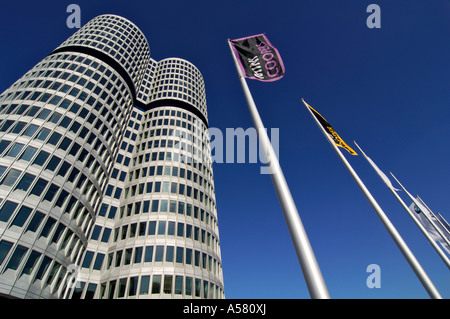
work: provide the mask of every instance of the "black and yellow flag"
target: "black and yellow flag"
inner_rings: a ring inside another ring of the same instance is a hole
[[[353,149],[346,144],[343,140],[336,132],[325,118],[315,110],[308,104],[302,99],[303,103],[311,110],[315,117],[321,125],[330,136],[337,146],[338,146],[345,149],[352,155],[358,155]]]

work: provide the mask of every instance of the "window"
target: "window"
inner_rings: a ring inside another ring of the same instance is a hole
[[[206,298],[208,297],[208,283],[207,281],[203,281],[203,297]]]
[[[103,262],[105,255],[101,253],[98,253],[95,260],[93,268],[95,270],[100,270],[103,263]]]
[[[9,187],[13,186],[19,176],[20,176],[21,172],[21,171],[15,169],[11,169],[3,179],[0,184],[3,185],[9,186]]]
[[[186,248],[186,264],[187,264],[191,265],[192,263],[192,249],[190,248]]]
[[[50,132],[51,131],[45,128],[42,128],[38,134],[37,134],[36,138],[42,141],[45,141]]]
[[[38,180],[33,188],[31,192],[31,194],[35,195],[39,197],[42,193],[48,183],[48,182],[40,178],[38,178]]]
[[[51,184],[51,185],[47,191],[47,192],[44,197],[44,200],[46,200],[50,202],[52,201],[56,193],[56,192],[61,188],[54,184]]]
[[[192,296],[192,277],[186,277],[185,280],[185,294],[190,296],[191,294]]]
[[[2,208],[0,210],[0,221],[3,222],[7,222],[16,208],[18,204],[13,202],[7,201],[6,201]]]
[[[153,258],[153,246],[146,246],[144,260],[144,262],[152,262]]]
[[[38,228],[42,221],[45,216],[44,214],[38,211],[36,211],[26,230],[27,231],[35,232]]]
[[[43,165],[46,161],[50,154],[47,152],[41,150],[38,155],[35,159],[32,164],[36,164],[40,166],[44,166]]]
[[[4,150],[8,147],[10,143],[9,141],[1,140],[0,143],[0,154],[3,153]]]
[[[51,217],[49,217],[42,230],[39,236],[39,238],[42,237],[46,238],[48,236],[56,222],[56,220]]]
[[[46,169],[53,171],[54,171],[59,164],[61,160],[61,159],[56,156],[53,156],[52,158],[45,168]]]
[[[66,228],[62,223],[59,223],[57,228],[52,238],[51,243],[57,243],[59,240],[63,232]]]
[[[137,288],[138,278],[137,276],[133,277],[130,277],[128,292],[128,295],[131,296],[135,296],[137,292]]]
[[[19,210],[14,219],[12,223],[12,225],[19,226],[17,227],[22,227],[30,215],[32,209],[29,208],[25,206],[22,206]]]
[[[195,266],[198,266],[199,268],[200,264],[200,252],[196,250],[194,252],[194,256]]]
[[[134,261],[132,262],[136,263],[140,263],[142,259],[142,255],[143,247],[136,247],[135,250]]]
[[[93,299],[97,286],[97,284],[91,283],[89,283],[87,288],[86,291],[84,299]]]
[[[157,247],[156,245],[155,257],[155,261],[158,262],[162,262],[163,260],[164,250],[164,246],[162,246],[158,245]]]
[[[129,248],[125,250],[124,263],[124,265],[129,265],[131,262],[132,248]]]
[[[165,275],[164,278],[164,287],[163,292],[166,294],[171,294],[172,292],[172,282],[173,276],[171,275]]]
[[[161,200],[160,212],[167,212],[168,206],[168,201],[166,200]]]
[[[45,256],[36,275],[35,280],[41,280],[46,272],[52,260],[49,257]]]
[[[23,246],[19,245],[18,245],[15,250],[8,263],[4,271],[9,270],[7,269],[17,270],[25,254],[28,250],[29,249]]]
[[[72,165],[67,162],[65,160],[58,171],[57,175],[59,175],[63,177],[66,175],[69,170],[71,166]]]
[[[183,258],[184,248],[182,247],[177,247],[176,250],[176,262],[179,263],[183,263]]]
[[[173,200],[171,200],[170,203],[169,211],[172,213],[176,213],[177,202]]]
[[[139,225],[138,236],[144,236],[146,231],[146,222],[140,222]]]
[[[155,212],[157,212],[158,211],[159,201],[160,200],[153,200],[152,203],[152,210],[150,211]]]
[[[118,297],[120,298],[125,296],[126,282],[127,284],[127,278],[121,278],[119,281],[119,286]]]
[[[2,240],[0,242],[0,266],[3,262],[3,261],[9,252],[13,244],[9,242]]]
[[[25,173],[16,187],[15,190],[20,190],[27,191],[34,180],[35,178],[35,176],[28,173]]]
[[[63,150],[67,150],[67,149],[71,143],[71,139],[70,139],[66,137],[65,137],[59,146],[59,148]]]
[[[48,143],[49,143],[56,146],[59,140],[62,136],[60,133],[54,132],[48,141]]]
[[[28,146],[24,152],[22,154],[19,159],[27,161],[30,161],[33,157],[37,150],[36,148],[29,146]]]
[[[34,268],[37,262],[41,255],[41,254],[35,251],[32,251],[20,275],[20,276],[25,275],[30,275]]]
[[[106,243],[110,240],[109,239],[111,233],[111,229],[107,228],[105,228],[102,236],[101,241]]]
[[[159,294],[161,289],[161,275],[153,275],[152,288],[152,294]]]
[[[25,126],[27,124],[24,122],[18,122],[12,130],[11,133],[19,134]]]
[[[182,294],[183,277],[181,276],[176,276],[175,279],[175,288],[174,293],[177,294]]]
[[[166,262],[173,262],[174,248],[174,246],[167,246],[166,249]]]
[[[200,297],[201,287],[201,279],[195,279],[195,295],[196,297]]]
[[[150,221],[149,224],[148,235],[155,235],[156,225],[156,221]]]
[[[19,154],[22,149],[24,145],[25,144],[15,143],[10,149],[6,155],[7,156],[11,157],[15,157]]]
[[[102,227],[98,225],[95,225],[95,226],[92,233],[91,238],[91,240],[98,240],[98,238],[100,234]]]
[[[94,253],[91,251],[87,251],[82,265],[82,268],[89,268],[92,262],[93,257]]]
[[[166,222],[164,221],[159,221],[158,228],[158,235],[164,235],[165,233],[166,226]]]
[[[174,235],[175,233],[175,222],[169,221],[168,223],[168,227],[167,234],[170,235]]]
[[[142,276],[141,279],[140,295],[144,295],[148,294],[149,290],[150,276],[146,275],[148,276]]]

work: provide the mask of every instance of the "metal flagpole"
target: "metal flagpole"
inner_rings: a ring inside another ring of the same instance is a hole
[[[420,209],[423,211],[423,215],[447,244],[448,245],[450,246],[450,242],[449,241],[439,228],[431,219],[425,212],[424,209]],[[416,206],[420,208],[420,207],[422,204],[423,203],[418,203],[417,201],[404,187],[393,174],[391,171],[390,173],[397,182],[414,203]]]
[[[291,194],[275,153],[269,139],[245,79],[238,64],[237,58],[233,51],[230,40],[227,40],[230,48],[244,93],[246,98],[249,110],[265,156],[270,170],[270,175],[275,189],[293,242],[311,298],[316,299],[329,299],[330,296],[318,264]]]
[[[419,279],[431,298],[438,299],[442,299],[442,297],[430,279],[396,229],[362,181],[341,152],[340,151],[337,146],[319,122],[302,98],[303,102],[330,144],[331,144],[333,148],[357,184],[383,224],[413,270]]]
[[[429,213],[434,217],[439,224],[440,226],[441,224],[442,229],[446,231],[447,234],[450,234],[450,232],[437,217],[432,211],[421,198],[417,195],[416,195],[419,201],[427,208]]]
[[[422,224],[417,218],[410,210],[391,185],[386,184],[391,192],[415,223],[422,232],[429,242],[433,247],[447,266],[449,269],[450,267],[450,260],[433,239]],[[366,155],[356,142],[354,142],[354,143],[365,157],[368,159],[367,155]],[[377,168],[376,170],[374,166],[375,171],[378,173]],[[373,164],[368,160],[371,165]],[[383,181],[385,180],[382,177]]]

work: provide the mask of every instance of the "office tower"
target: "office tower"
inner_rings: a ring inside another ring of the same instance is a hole
[[[145,35],[131,22],[116,15],[102,15],[91,20],[17,81],[0,96],[0,296],[18,298],[224,298],[221,256],[210,149],[204,83],[201,73],[189,62],[175,57],[158,61],[150,59],[150,50]]]

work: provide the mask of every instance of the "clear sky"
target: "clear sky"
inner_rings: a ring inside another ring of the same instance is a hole
[[[82,25],[97,15],[110,13],[120,15],[134,22],[148,38],[152,57],[157,60],[172,56],[187,59],[198,67],[205,79],[209,125],[225,132],[226,128],[248,128],[253,126],[227,43],[231,39],[264,33],[279,51],[286,67],[286,75],[279,81],[267,83],[247,80],[265,126],[280,129],[280,162],[332,298],[428,298],[427,293],[355,183],[326,140],[301,102],[302,97],[326,118],[345,141],[352,146],[354,139],[384,172],[392,171],[410,192],[421,197],[433,211],[450,220],[449,156],[450,106],[450,2],[446,0],[420,1],[338,0],[216,1],[112,1],[1,1],[0,5],[0,92],[5,89],[77,30],[66,27],[66,8],[71,2],[80,5]],[[269,174],[260,175],[261,163],[214,163],[214,172],[226,298],[310,298]],[[404,239],[444,298],[450,298],[450,278],[448,269],[422,234],[363,157],[344,154]],[[381,29],[368,29],[366,7],[373,2],[381,7]],[[381,268],[381,288],[368,289],[366,267],[375,263]],[[411,204],[405,193],[399,193],[406,203]]]

